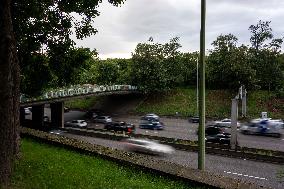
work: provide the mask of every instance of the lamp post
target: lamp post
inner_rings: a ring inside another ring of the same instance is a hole
[[[198,74],[199,70],[198,68],[199,66],[199,62],[198,64],[199,59],[197,57],[196,68],[196,76],[197,74],[196,83],[197,83],[196,86],[196,116],[198,116],[199,112],[199,81],[198,83],[199,77],[199,72]]]
[[[203,170],[205,169],[205,28],[206,8],[206,0],[201,0],[201,21],[200,42],[200,62],[199,66],[200,66],[199,70],[200,74],[199,91],[199,132],[198,141],[199,145],[198,162],[198,169]]]

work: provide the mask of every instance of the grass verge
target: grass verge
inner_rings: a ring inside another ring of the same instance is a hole
[[[84,188],[109,189],[114,188],[118,189],[131,188],[146,188],[164,189],[175,188],[206,188],[202,187],[190,186],[189,184],[182,181],[173,180],[169,178],[158,175],[154,175],[154,173],[145,173],[144,171],[135,169],[132,167],[121,165],[111,161],[105,160],[100,157],[77,153],[63,148],[51,146],[47,144],[39,143],[31,139],[22,139],[21,147],[22,155],[22,159],[16,162],[12,182],[12,188],[30,189],[47,188],[57,189],[68,188]]]
[[[176,111],[182,116],[192,116],[197,114],[196,89],[192,88],[178,88],[169,92],[161,94],[149,95],[146,100],[137,107],[136,108],[136,113],[147,113],[152,112],[156,113],[160,115],[176,115]],[[277,98],[275,92],[261,91],[248,91],[247,102],[247,114],[248,118],[255,118],[260,117],[260,112],[268,112],[268,116],[274,118],[279,118],[284,119],[284,98]],[[206,90],[206,117],[213,118],[219,118],[230,117],[231,113],[231,99],[235,97],[236,94],[230,91],[222,90]],[[241,115],[241,101],[239,101],[239,115]]]

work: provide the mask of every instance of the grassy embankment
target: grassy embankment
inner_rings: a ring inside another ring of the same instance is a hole
[[[56,147],[34,141],[30,139],[22,139],[21,150],[22,151],[21,158],[15,165],[15,169],[12,181],[12,188],[27,189],[52,188],[52,189],[77,188],[84,188],[109,189],[114,188],[118,189],[133,188],[153,188],[157,189],[182,188],[206,188],[202,187],[191,186],[187,183],[175,180],[150,173],[145,173],[145,171],[138,170],[132,167],[121,165],[111,161],[105,160],[100,157],[77,153],[73,151],[67,150],[61,147]]]
[[[154,112],[160,115],[175,115],[176,112],[183,116],[192,116],[196,114],[196,90],[193,88],[181,88],[165,93],[158,95],[150,95],[136,108],[135,113],[145,113]],[[275,93],[271,92],[263,91],[248,91],[247,102],[247,114],[248,118],[254,118],[259,117],[261,112],[265,111],[268,112],[268,116],[274,118],[280,118],[284,119],[284,99],[280,99],[276,97]],[[219,118],[230,117],[231,107],[231,100],[236,94],[232,92],[228,91],[220,90],[206,90],[206,116],[210,118]],[[99,98],[90,98],[85,100],[77,100],[71,103],[66,103],[66,105],[71,107],[87,109],[93,105],[96,100],[99,100]],[[239,106],[239,115],[241,112],[241,106]],[[238,103],[241,105],[241,102]]]

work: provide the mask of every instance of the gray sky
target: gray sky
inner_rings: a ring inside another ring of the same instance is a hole
[[[136,45],[140,42],[146,42],[151,35],[154,39],[154,42],[164,43],[169,41],[173,37],[180,37],[180,42],[182,46],[181,51],[186,52],[191,52],[199,49],[200,13],[200,4],[201,0],[128,0],[120,7],[115,7],[104,1],[99,8],[101,15],[95,19],[94,27],[99,30],[97,34],[83,40],[75,40],[78,47],[87,47],[92,49],[96,48],[100,54],[100,58],[130,58],[135,49]],[[238,37],[240,44],[249,44],[250,33],[247,28],[253,24],[257,24],[258,20],[271,21],[271,25],[275,37],[284,37],[284,31],[284,0],[207,0],[206,31],[206,49],[210,49],[212,42],[221,34],[226,34],[231,33]]]

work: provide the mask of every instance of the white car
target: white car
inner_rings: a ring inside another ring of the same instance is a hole
[[[251,123],[256,123],[267,122],[268,125],[278,125],[282,128],[284,128],[284,124],[283,120],[279,119],[265,118],[259,118],[251,120]]]
[[[112,122],[112,118],[109,116],[97,116],[93,118],[93,122],[98,123],[102,123],[106,124],[107,123],[111,123]]]
[[[140,119],[153,119],[158,120],[161,118],[159,116],[153,113],[148,113],[150,114],[147,114]]]
[[[85,128],[87,127],[87,122],[84,120],[73,120],[70,122],[66,122],[65,125],[68,126],[72,127]]]
[[[50,130],[49,133],[52,134],[58,135],[62,135],[67,131],[57,130],[59,129],[55,130],[57,129],[53,130]]]
[[[245,134],[262,135],[279,137],[279,139],[282,135],[280,130],[283,128],[283,125],[279,124],[279,122],[274,122],[270,120],[264,120],[257,122],[254,119],[254,122],[251,122],[242,126],[240,130],[241,130],[241,133]]]
[[[231,128],[231,119],[226,118],[220,121],[215,121],[215,125],[220,127],[224,127]],[[238,121],[237,123],[237,127],[239,128],[240,127],[240,123]]]
[[[134,152],[139,152],[151,154],[156,155],[164,155],[173,154],[175,150],[174,149],[173,147],[167,145],[161,144],[157,142],[144,139],[138,139],[130,138],[123,141],[127,150]]]

